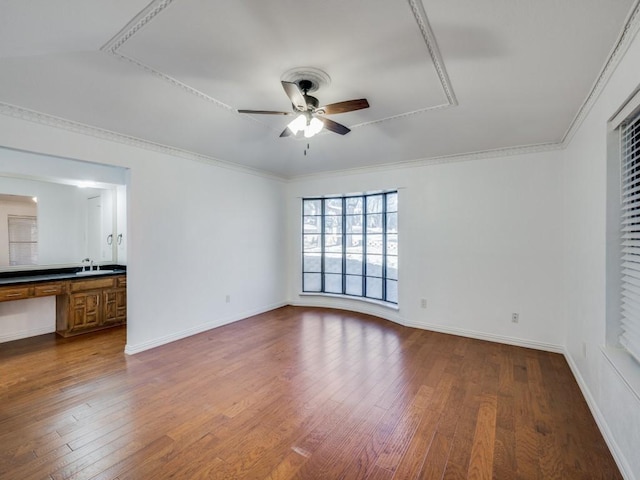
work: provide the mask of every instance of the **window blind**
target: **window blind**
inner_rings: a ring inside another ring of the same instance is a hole
[[[20,216],[8,215],[8,222],[9,246],[9,255],[10,265],[33,265],[37,264],[37,218],[33,216]]]
[[[620,342],[636,360],[640,361],[640,114],[637,114],[621,125],[621,224],[622,278],[621,321],[622,333],[620,337]]]

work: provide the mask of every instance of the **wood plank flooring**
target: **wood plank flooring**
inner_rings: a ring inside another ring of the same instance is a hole
[[[125,330],[120,328],[68,339],[47,335],[0,345],[0,480],[56,479],[361,479],[615,479],[621,477],[564,358],[560,355],[403,327],[374,317],[336,310],[285,307],[133,356],[124,356]]]

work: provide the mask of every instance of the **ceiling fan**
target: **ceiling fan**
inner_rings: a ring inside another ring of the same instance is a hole
[[[320,106],[317,98],[307,94],[313,88],[313,81],[302,79],[296,82],[281,81],[283,87],[293,106],[293,112],[254,110],[239,109],[238,113],[280,115],[296,115],[295,119],[289,123],[279,137],[285,137],[303,132],[305,137],[309,138],[320,132],[323,127],[332,132],[344,135],[350,132],[350,128],[320,115],[345,113],[369,107],[368,101],[364,99],[351,100]]]

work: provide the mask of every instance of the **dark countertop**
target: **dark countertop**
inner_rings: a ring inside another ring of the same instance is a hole
[[[116,265],[106,265],[101,267],[101,271],[106,270],[114,270],[109,273],[98,273],[99,271],[95,271],[90,274],[77,275],[81,268],[66,268],[23,271],[0,272],[0,286],[28,284],[30,283],[54,281],[73,279],[93,278],[117,275],[126,274],[126,266]]]

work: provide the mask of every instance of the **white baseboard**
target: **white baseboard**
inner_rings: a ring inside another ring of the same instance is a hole
[[[310,296],[308,300],[305,298],[301,301],[289,302],[288,305],[299,307],[305,307],[324,308],[351,311],[359,313],[366,314],[385,319],[398,324],[404,325],[401,317],[398,313],[396,309],[390,309],[384,306],[379,306],[375,304],[364,301],[341,298],[337,300],[333,299],[329,301],[323,301],[321,297],[316,298]]]
[[[25,330],[8,334],[0,335],[0,343],[2,343],[17,340],[35,336],[51,333],[55,332],[55,327],[48,326],[46,327],[41,327],[33,329]]]
[[[528,340],[518,338],[486,333],[464,329],[443,326],[439,325],[407,321],[395,310],[389,310],[382,307],[376,307],[376,305],[349,299],[347,304],[343,302],[333,300],[329,302],[321,300],[309,300],[305,299],[302,301],[289,302],[293,306],[300,306],[341,309],[376,316],[404,326],[442,333],[456,335],[476,339],[518,346],[557,353],[564,353],[564,347],[560,345]]]
[[[591,412],[602,435],[613,457],[625,480],[637,480],[630,466],[621,451],[608,425],[587,385],[570,353],[566,349],[563,353],[566,360],[574,376]]]
[[[470,330],[431,324],[420,323],[416,322],[406,322],[402,324],[410,327],[433,331],[476,339],[517,346],[556,353],[564,353],[564,347],[560,345],[506,336],[495,334],[491,334]]]
[[[256,315],[282,307],[287,305],[287,302],[279,302],[256,310],[248,311],[228,317],[201,324],[191,328],[135,345],[127,344],[125,347],[125,354],[132,355],[185,338],[193,335],[225,325]]]

